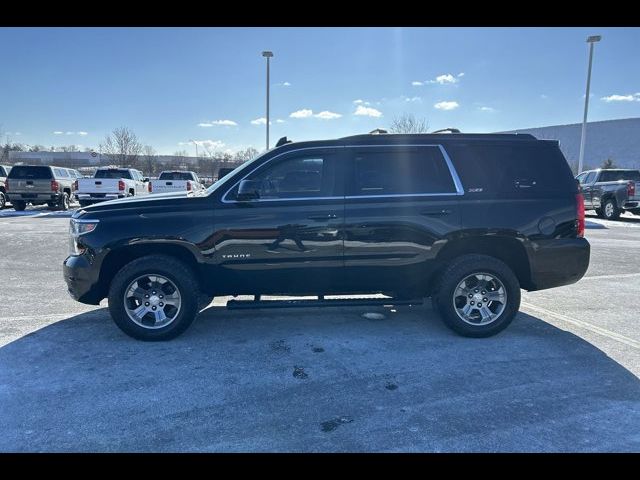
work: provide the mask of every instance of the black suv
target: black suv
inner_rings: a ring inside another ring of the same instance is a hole
[[[97,304],[107,296],[112,318],[125,333],[142,340],[167,340],[182,333],[214,296],[278,294],[287,295],[338,295],[383,293],[397,300],[430,297],[448,327],[465,336],[484,337],[498,333],[511,322],[519,309],[520,289],[537,290],[575,283],[584,275],[589,263],[590,244],[584,239],[584,205],[577,183],[556,141],[538,140],[527,134],[451,134],[361,135],[332,140],[283,144],[242,165],[203,192],[105,202],[76,212],[71,221],[71,255],[64,261],[64,274],[70,295],[82,303]]]

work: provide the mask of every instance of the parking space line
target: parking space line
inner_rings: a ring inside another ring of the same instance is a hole
[[[607,275],[602,275],[586,276],[581,279],[582,280],[595,279],[610,279],[627,278],[640,277],[640,273],[629,273],[629,274]]]
[[[640,349],[640,341],[636,340],[587,322],[569,317],[526,302],[520,302],[523,307],[536,313],[548,316],[560,321],[565,322],[622,343],[636,349]]]

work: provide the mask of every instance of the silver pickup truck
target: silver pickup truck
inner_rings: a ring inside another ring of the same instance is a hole
[[[576,178],[580,184],[585,203],[585,210],[594,210],[602,218],[613,220],[618,218],[624,210],[640,216],[640,170],[628,169],[597,169],[580,173]]]
[[[62,167],[39,165],[17,165],[12,167],[5,181],[5,187],[8,199],[16,211],[24,211],[29,204],[34,206],[46,204],[52,209],[57,208],[63,210],[68,210],[75,190],[75,182],[81,174],[76,170]]]

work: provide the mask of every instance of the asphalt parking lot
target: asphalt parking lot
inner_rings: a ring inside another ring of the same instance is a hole
[[[637,296],[640,291],[640,217],[627,217],[616,223],[589,217],[587,235],[592,247],[591,265],[585,279],[573,286],[524,294],[521,312],[509,329],[490,339],[459,338],[443,326],[427,302],[424,306],[245,311],[226,311],[224,298],[216,299],[186,334],[169,343],[143,343],[128,338],[111,323],[104,301],[98,308],[79,304],[68,298],[60,268],[67,251],[68,213],[39,210],[17,214],[11,210],[0,211],[0,431],[0,451],[302,451],[432,452],[541,451],[545,452],[640,451],[640,334]],[[384,313],[384,319],[364,319],[366,312]]]

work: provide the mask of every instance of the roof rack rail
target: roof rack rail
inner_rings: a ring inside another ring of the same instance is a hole
[[[293,142],[290,140],[285,136],[281,138],[280,138],[276,144],[276,147],[279,147],[286,144],[291,143]]]
[[[459,129],[455,128],[443,128],[445,129],[441,129],[431,132],[432,134],[443,133],[461,133]]]
[[[386,134],[389,132],[386,130],[381,128],[377,128],[369,132],[369,134]]]

